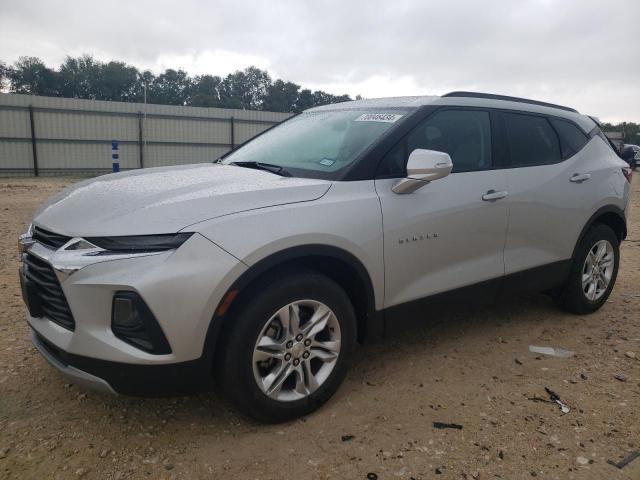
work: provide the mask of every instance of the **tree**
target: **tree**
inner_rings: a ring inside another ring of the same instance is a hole
[[[606,132],[612,131],[621,132],[623,135],[623,143],[628,144],[633,144],[637,145],[640,144],[640,124],[632,122],[622,122],[614,125],[610,123],[602,123],[602,130]]]
[[[150,70],[146,70],[142,72],[138,72],[136,81],[135,92],[132,100],[136,102],[141,103],[144,101],[145,87],[148,89],[155,81],[155,76]],[[147,94],[149,93],[147,90]]]
[[[312,97],[314,106],[318,106],[347,101],[352,100],[348,95],[336,96],[323,91],[318,90],[313,93]]]
[[[278,79],[272,84],[268,86],[266,95],[263,104],[263,110],[281,112],[292,112],[297,102],[300,88],[300,86],[291,82],[286,82],[280,79]]]
[[[123,62],[110,61],[109,63],[100,65],[97,85],[96,90],[96,98],[101,100],[122,101],[132,101],[136,99],[139,73],[135,67],[127,65]]]
[[[349,95],[336,96],[320,90],[312,92],[308,89],[304,89],[300,93],[297,101],[294,107],[293,111],[298,113],[306,109],[318,106],[341,102],[352,100]]]
[[[226,76],[221,86],[221,102],[225,107],[261,110],[271,82],[268,72],[261,70],[255,66],[251,66],[242,71],[237,71]]]
[[[21,57],[8,72],[8,77],[11,84],[10,92],[16,93],[38,95],[59,96],[59,74],[45,66],[43,62],[36,57]]]
[[[86,54],[78,57],[67,57],[57,71],[49,68],[37,57],[22,57],[11,67],[0,61],[0,90],[8,87],[11,92],[72,98],[133,102],[143,102],[146,89],[148,103],[261,110],[296,113],[315,106],[350,100],[348,95],[337,96],[320,90],[314,91],[303,89],[295,83],[279,79],[273,82],[268,72],[253,66],[232,73],[223,78],[211,75],[201,75],[193,78],[181,70],[168,69],[157,76],[148,70],[141,72],[135,67],[119,61],[102,62]]]
[[[314,106],[314,100],[313,93],[308,89],[304,89],[300,91],[294,107],[293,112],[295,113],[299,113],[304,110],[310,108]]]
[[[9,83],[9,78],[8,76],[10,67],[7,66],[5,62],[1,61],[0,62],[0,91],[3,91],[5,88]]]
[[[135,99],[137,92],[138,71],[135,67],[129,66],[122,62],[112,61],[105,64],[96,60],[91,55],[84,55],[77,58],[67,57],[60,67],[59,72],[62,97],[118,101],[131,101]]]
[[[60,95],[69,98],[94,99],[98,99],[98,86],[101,66],[99,62],[89,55],[84,55],[77,58],[67,56],[65,60],[61,65],[59,69],[60,83]]]
[[[191,106],[206,107],[217,107],[221,105],[220,95],[220,91],[222,80],[219,76],[204,75],[195,77],[192,85]]]
[[[187,73],[182,70],[167,69],[164,73],[154,78],[148,89],[147,98],[148,103],[154,103],[172,105],[186,105],[190,104],[190,95],[192,87],[192,82]]]

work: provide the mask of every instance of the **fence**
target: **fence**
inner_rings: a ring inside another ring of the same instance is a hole
[[[0,176],[61,175],[97,175],[111,170],[111,142],[116,139],[120,145],[119,156],[120,168],[124,170],[147,167],[205,162],[213,160],[241,143],[289,117],[287,113],[100,101],[8,94],[0,94]]]

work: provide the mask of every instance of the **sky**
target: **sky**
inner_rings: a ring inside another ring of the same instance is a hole
[[[253,65],[268,70],[273,78],[283,78],[308,88],[321,89],[336,94],[362,95],[366,98],[407,95],[439,95],[456,89],[520,96],[570,106],[604,121],[640,121],[640,0],[449,0],[445,1],[413,0],[326,1],[322,0],[209,1],[83,0],[0,0],[0,59],[10,64],[23,55],[40,57],[49,66],[58,66],[67,55],[91,54],[104,61],[119,60],[156,72],[169,68],[181,68],[192,74],[222,75]]]

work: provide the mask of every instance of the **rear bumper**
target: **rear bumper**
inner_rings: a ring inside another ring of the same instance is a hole
[[[159,365],[129,364],[102,360],[68,353],[47,341],[32,329],[32,342],[42,356],[68,380],[83,387],[107,393],[140,396],[165,396],[191,394],[210,390],[214,386],[210,363],[203,358],[186,362]]]

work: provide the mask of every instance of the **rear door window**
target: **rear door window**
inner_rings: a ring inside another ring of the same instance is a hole
[[[588,141],[587,135],[575,125],[568,121],[556,119],[551,119],[552,124],[559,136],[562,154],[562,159],[567,159],[582,149]]]
[[[560,162],[562,158],[559,138],[549,122],[545,117],[516,113],[503,113],[511,167],[519,167],[552,164]]]

